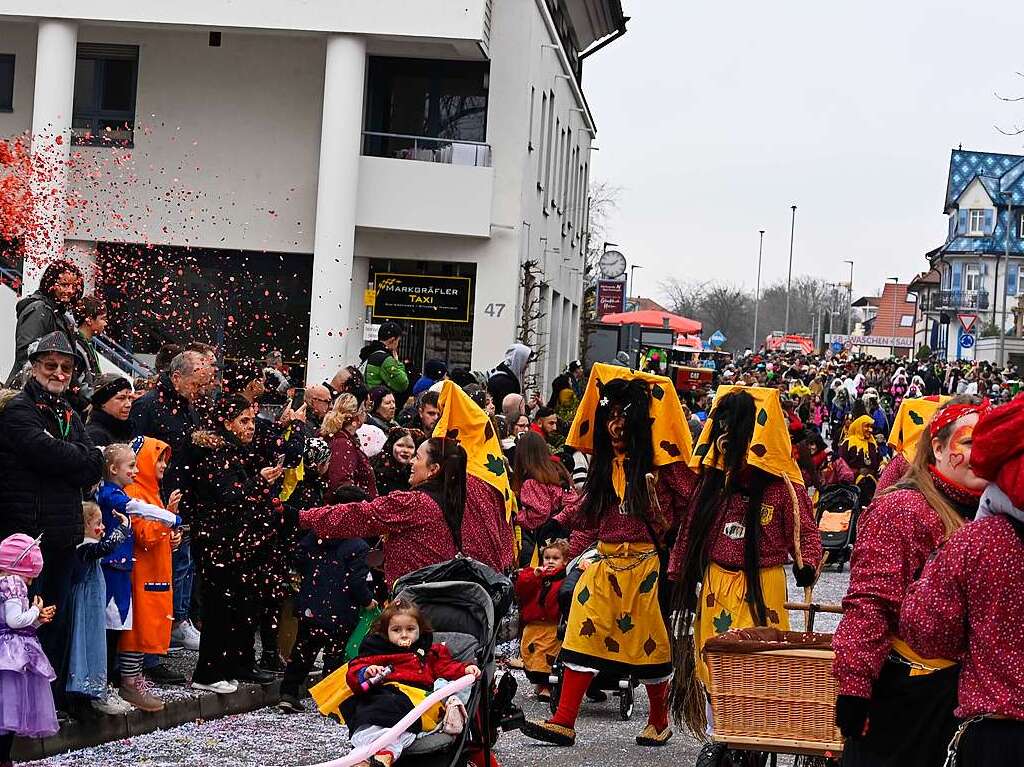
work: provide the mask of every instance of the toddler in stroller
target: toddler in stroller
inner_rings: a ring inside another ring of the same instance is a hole
[[[817,506],[817,521],[822,543],[825,565],[836,566],[841,573],[851,556],[856,536],[856,525],[861,510],[860,491],[857,485],[851,482],[832,484],[823,489],[819,496]]]
[[[490,762],[489,751],[497,734],[497,723],[503,726],[517,718],[510,704],[515,693],[514,680],[508,675],[493,689],[494,651],[499,617],[508,611],[512,598],[511,581],[475,560],[460,557],[404,575],[395,584],[395,604],[415,606],[419,634],[410,652],[424,651],[424,664],[432,671],[434,682],[428,685],[428,679],[408,680],[400,674],[401,660],[371,657],[383,637],[380,633],[367,635],[358,657],[310,690],[321,713],[342,718],[354,734],[361,726],[360,698],[368,702],[374,697],[403,707],[403,714],[387,718],[392,726],[412,709],[408,701],[424,699],[429,693],[475,667],[480,677],[461,697],[466,713],[466,726],[459,729],[454,712],[445,727],[445,709],[458,708],[455,703],[433,709],[434,717],[423,717],[399,738],[398,753],[389,754],[394,759],[401,753],[401,765],[428,767],[451,767],[471,761],[486,765]],[[378,754],[375,758],[381,764],[391,763],[387,754]],[[414,686],[419,688],[403,701],[397,698]],[[424,629],[432,626],[432,639],[426,640]],[[397,655],[407,655],[410,651],[400,647]],[[362,742],[357,735],[353,740],[354,746]],[[480,705],[486,698],[491,705]],[[403,629],[412,633],[410,624]],[[349,721],[350,706],[354,719]]]

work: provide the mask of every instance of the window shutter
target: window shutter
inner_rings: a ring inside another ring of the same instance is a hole
[[[983,229],[985,233],[990,234],[994,233],[995,224],[994,215],[994,211],[990,209],[986,209],[984,212]]]
[[[1015,263],[1010,263],[1007,271],[1006,294],[1008,296],[1017,296],[1017,291],[1019,265]]]
[[[961,235],[967,234],[968,228],[968,210],[964,209],[960,209],[958,212],[958,224],[957,233]]]
[[[983,276],[988,274],[988,264],[983,261],[979,261],[979,267],[978,265],[979,274],[983,275]]]
[[[951,289],[958,292],[961,288],[962,269],[963,265],[961,262],[954,262],[952,265],[952,280]]]
[[[957,217],[954,215],[950,215],[948,218],[948,239],[952,239],[956,235],[957,223]]]

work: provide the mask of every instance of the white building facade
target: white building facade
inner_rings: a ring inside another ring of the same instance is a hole
[[[62,0],[11,0],[0,11],[0,139],[30,133],[37,166],[50,169],[34,178],[36,226],[17,243],[29,291],[61,244],[85,266],[92,288],[109,298],[113,338],[144,358],[164,342],[194,337],[219,344],[230,357],[281,347],[287,359],[308,365],[308,380],[317,382],[352,361],[377,322],[394,317],[408,329],[402,351],[415,367],[434,356],[473,370],[492,367],[516,336],[523,315],[522,264],[538,263],[539,334],[547,355],[539,376],[545,382],[577,354],[594,122],[580,88],[582,59],[626,30],[619,0],[274,0],[117,1],[75,5]]]

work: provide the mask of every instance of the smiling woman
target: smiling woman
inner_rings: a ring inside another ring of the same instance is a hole
[[[96,446],[105,446],[115,442],[127,442],[133,437],[133,430],[129,422],[131,406],[134,400],[131,382],[126,378],[117,374],[104,374],[98,378],[91,398],[92,408],[86,427],[89,434]]]

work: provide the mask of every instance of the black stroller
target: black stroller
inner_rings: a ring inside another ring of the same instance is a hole
[[[606,672],[599,672],[591,682],[586,694],[587,699],[598,702],[606,701],[608,692],[619,699],[619,713],[621,721],[628,721],[632,717],[635,700],[635,690],[641,682],[631,676],[624,677]],[[570,562],[566,569],[568,574],[559,590],[558,596],[561,615],[558,630],[560,638],[564,636],[568,618],[569,608],[575,588],[583,572],[577,566],[580,560],[593,552],[589,550]],[[553,715],[557,710],[561,688],[563,666],[560,655],[552,665],[548,681],[551,687],[549,706]]]
[[[822,489],[817,502],[816,519],[819,529],[825,556],[825,566],[836,566],[838,572],[842,572],[850,559],[856,536],[857,521],[861,511],[860,488],[854,483],[838,483]]]
[[[498,626],[512,604],[513,590],[509,579],[476,560],[459,557],[450,561],[429,566],[403,576],[395,583],[394,594],[414,602],[429,620],[434,630],[435,641],[444,642],[457,660],[477,663],[482,671],[481,679],[473,687],[467,708],[469,723],[461,735],[453,736],[437,731],[422,735],[402,754],[402,763],[422,767],[460,767],[468,763],[468,754],[473,751],[483,751],[486,764],[490,763],[490,750],[498,737],[499,729],[516,729],[523,720],[522,712],[512,705],[517,685],[509,673],[495,681],[495,649]]]

